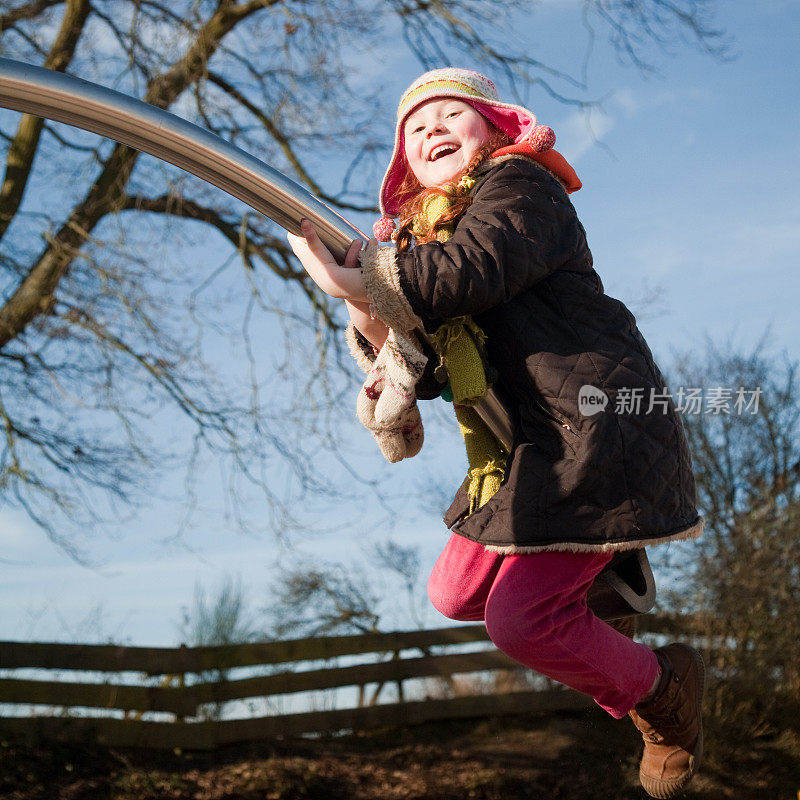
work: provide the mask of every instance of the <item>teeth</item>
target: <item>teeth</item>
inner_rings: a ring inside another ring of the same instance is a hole
[[[453,144],[444,144],[436,147],[432,150],[429,156],[429,160],[433,161],[446,151],[451,152],[455,152],[458,148],[458,146]]]

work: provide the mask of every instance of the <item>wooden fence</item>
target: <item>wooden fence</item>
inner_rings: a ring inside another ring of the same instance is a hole
[[[0,734],[20,736],[33,740],[80,737],[107,745],[175,749],[210,749],[222,745],[279,736],[404,725],[434,720],[528,712],[548,712],[589,707],[592,702],[580,694],[554,687],[499,693],[405,699],[404,681],[437,677],[453,689],[453,675],[521,669],[519,664],[491,646],[483,624],[427,630],[251,643],[227,646],[171,649],[106,645],[0,642],[0,703],[35,707],[30,716],[0,716]],[[360,688],[356,707],[235,719],[203,718],[203,709],[255,698],[269,698],[299,692],[321,692],[346,687]],[[642,631],[670,633],[675,625],[665,618],[643,617]],[[62,680],[63,672],[102,673],[101,682]],[[399,702],[377,704],[382,685],[396,684]],[[231,669],[268,668],[272,674],[228,679]],[[373,662],[342,666],[340,659],[371,655]],[[486,645],[477,652],[451,652],[455,647],[474,643]],[[17,670],[35,670],[36,678],[19,678]],[[365,687],[374,685],[371,701],[366,701]],[[328,662],[323,667],[307,668],[314,661]],[[38,677],[41,671],[56,672],[46,679]],[[160,719],[142,719],[155,713]]]

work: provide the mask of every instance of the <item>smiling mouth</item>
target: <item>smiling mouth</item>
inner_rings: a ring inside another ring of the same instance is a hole
[[[444,156],[450,155],[458,151],[461,148],[455,144],[443,144],[433,148],[428,157],[428,161],[432,162]]]

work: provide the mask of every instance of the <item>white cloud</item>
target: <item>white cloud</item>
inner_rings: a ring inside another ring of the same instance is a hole
[[[601,146],[608,134],[621,122],[639,114],[643,106],[638,98],[630,88],[623,88],[615,91],[604,103],[602,107],[586,111],[580,110],[573,111],[556,126],[557,148],[571,163],[575,164],[595,147]]]
[[[575,164],[598,144],[615,126],[616,121],[610,114],[597,111],[588,114],[582,111],[575,111],[556,126],[557,142],[556,147],[570,163]]]

